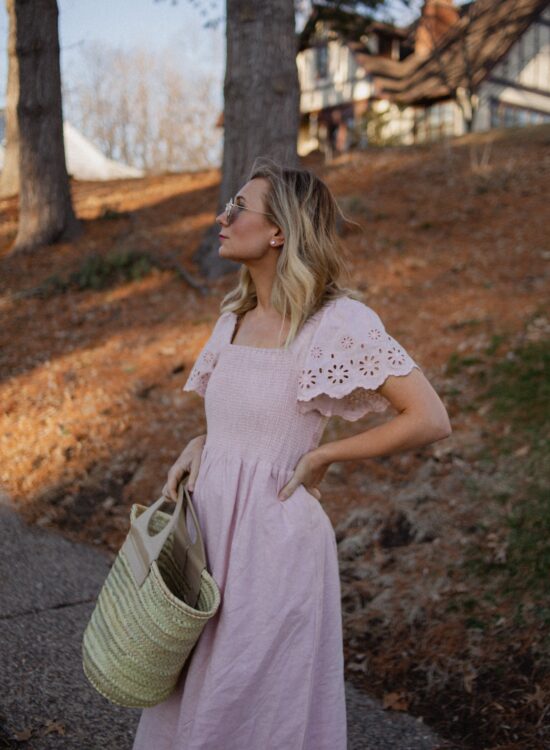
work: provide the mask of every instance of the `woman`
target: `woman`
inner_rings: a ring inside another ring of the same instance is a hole
[[[208,622],[172,694],[165,702],[142,711],[133,750],[343,750],[347,749],[341,602],[336,540],[331,523],[320,503],[320,482],[332,462],[383,456],[431,443],[450,435],[451,427],[443,404],[412,358],[386,331],[378,315],[340,282],[345,269],[336,233],[337,205],[327,186],[309,171],[284,168],[262,158],[255,163],[248,181],[217,219],[220,226],[220,254],[242,263],[238,285],[222,300],[221,313],[183,388],[205,396],[207,434],[192,438],[170,471],[163,493],[175,500],[177,484],[186,470],[206,549],[209,569],[220,588],[222,599],[218,614]],[[328,417],[335,414],[351,421],[391,405],[399,412],[392,420],[354,436],[319,445]]]

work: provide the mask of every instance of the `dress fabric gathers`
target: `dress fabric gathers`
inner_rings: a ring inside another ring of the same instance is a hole
[[[200,468],[192,495],[205,545],[208,568],[220,588],[221,602],[217,615],[208,622],[182,672],[174,692],[160,704],[142,710],[132,750],[346,750],[347,740],[341,598],[336,538],[330,519],[316,498],[302,484],[283,502],[278,497],[302,455],[319,445],[328,418],[335,414],[353,422],[371,411],[383,411],[390,403],[375,391],[389,375],[405,375],[418,365],[386,331],[378,315],[365,304],[346,296],[328,302],[305,322],[289,349],[253,347],[231,343],[238,316],[230,311],[221,313],[182,390],[198,392],[205,400],[207,431]]]

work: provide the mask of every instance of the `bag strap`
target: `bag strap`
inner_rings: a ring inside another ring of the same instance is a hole
[[[195,607],[201,587],[202,572],[206,567],[206,554],[197,516],[187,488],[189,471],[178,485],[178,493],[175,510],[161,531],[152,536],[148,532],[149,522],[159,507],[169,499],[163,495],[132,521],[125,543],[120,547],[126,557],[137,585],[141,587],[147,577],[152,562],[157,560],[170,533],[174,530],[173,553],[190,590],[190,605]],[[195,542],[191,541],[186,521],[186,508],[189,508],[195,529]]]

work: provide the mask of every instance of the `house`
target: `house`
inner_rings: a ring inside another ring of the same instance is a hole
[[[64,121],[63,126],[65,153],[68,174],[78,180],[105,180],[143,177],[145,172],[108,158],[90,141],[72,125],[68,121]],[[0,172],[3,166],[4,158],[5,118],[4,111],[0,109]]]
[[[363,16],[316,3],[300,37],[297,61],[301,90],[299,152],[303,155],[318,147],[328,152],[368,143],[416,143],[503,126],[550,122],[550,0],[478,0],[457,7],[452,0],[425,0],[420,17],[406,28],[371,21]]]

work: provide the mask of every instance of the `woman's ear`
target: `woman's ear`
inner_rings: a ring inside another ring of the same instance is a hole
[[[284,244],[285,240],[283,235],[280,229],[278,229],[276,233],[272,238],[270,241],[270,245],[274,247],[278,247],[281,248]]]

